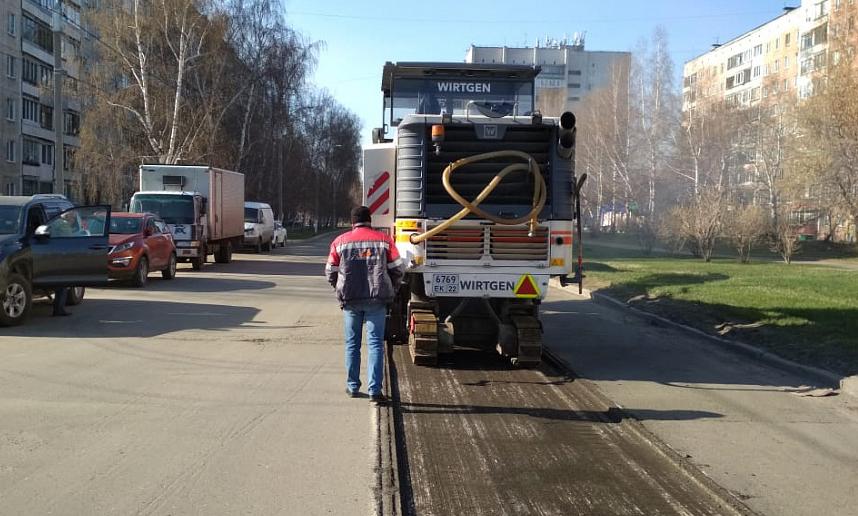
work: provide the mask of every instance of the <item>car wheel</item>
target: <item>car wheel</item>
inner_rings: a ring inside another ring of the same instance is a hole
[[[0,325],[5,326],[11,326],[20,324],[28,317],[32,302],[32,290],[28,281],[21,274],[10,274],[8,280],[5,290],[0,293],[0,297],[2,297],[2,304],[0,304]]]
[[[176,277],[177,263],[177,259],[175,253],[171,253],[168,265],[162,272],[162,277],[167,280],[170,280]]]
[[[82,303],[84,298],[85,292],[85,287],[73,287],[69,289],[67,297],[66,306],[76,306]]]
[[[149,267],[148,260],[145,256],[141,256],[136,270],[132,282],[132,286],[139,288],[145,287],[148,279]]]

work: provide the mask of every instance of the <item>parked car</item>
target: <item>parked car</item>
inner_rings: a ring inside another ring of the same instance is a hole
[[[49,296],[56,288],[70,288],[67,304],[74,305],[81,303],[87,286],[104,286],[108,280],[106,257],[108,250],[108,226],[111,214],[109,206],[91,206],[75,207],[65,197],[58,195],[37,195],[33,196],[0,196],[0,326],[18,325],[28,318],[34,298]]]
[[[176,276],[177,258],[176,247],[171,234],[162,220],[152,213],[114,213],[111,218],[109,242],[112,247],[108,257],[110,279],[129,280],[136,287],[145,287],[149,273],[153,271],[161,271],[163,279],[172,280]]]
[[[279,222],[275,222],[274,227],[274,245],[276,248],[279,244],[280,247],[285,247],[287,241],[288,233],[286,228]]]
[[[254,248],[258,254],[263,251],[271,251],[274,239],[274,220],[273,211],[268,204],[255,202],[245,202],[245,213],[244,236],[243,242],[244,246]]]

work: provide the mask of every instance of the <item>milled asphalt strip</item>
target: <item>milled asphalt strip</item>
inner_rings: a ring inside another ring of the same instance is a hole
[[[635,307],[627,303],[598,292],[589,292],[585,290],[584,296],[589,296],[594,302],[628,311],[640,317],[657,322],[665,326],[683,331],[704,338],[709,342],[714,343],[758,360],[770,366],[796,374],[812,378],[822,386],[840,388],[843,376],[823,369],[795,362],[784,358],[755,346],[738,341],[722,338],[693,327],[679,323],[658,315]],[[582,296],[573,290],[574,286],[564,287],[552,279],[551,286],[572,294],[576,296]]]
[[[546,347],[543,347],[543,359],[558,370],[567,373],[578,382],[587,385],[587,393],[599,402],[607,406],[616,407],[622,415],[621,420],[626,429],[646,443],[666,460],[673,464],[688,478],[709,495],[715,503],[724,503],[723,508],[727,511],[744,516],[752,516],[757,514],[744,503],[736,494],[721,486],[684,456],[678,452],[647,429],[635,415],[626,411],[621,405],[611,400],[603,394],[595,383],[581,378],[568,363]]]

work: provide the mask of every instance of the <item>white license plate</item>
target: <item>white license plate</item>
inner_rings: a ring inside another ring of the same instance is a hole
[[[437,295],[450,294],[457,294],[459,290],[459,278],[458,274],[433,274],[432,288],[432,292]]]
[[[180,249],[179,251],[178,249],[179,255],[180,256],[193,256],[194,254],[193,250],[187,249]]]

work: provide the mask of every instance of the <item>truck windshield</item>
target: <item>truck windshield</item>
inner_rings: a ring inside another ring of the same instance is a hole
[[[142,213],[149,212],[157,214],[166,224],[194,224],[194,200],[192,196],[186,195],[156,194],[144,194],[140,195],[135,195],[132,200],[131,211],[135,213]]]
[[[21,213],[21,206],[0,206],[0,234],[15,234],[19,232]]]
[[[244,217],[244,221],[248,223],[258,223],[258,210],[255,208],[251,208],[245,207],[244,212],[245,213]]]
[[[465,115],[469,111],[473,115],[489,110],[497,116],[530,114],[534,109],[533,83],[529,81],[486,79],[473,79],[465,80],[461,78],[433,78],[431,79],[397,79],[393,87],[391,122],[395,126],[406,116],[412,114],[439,114],[446,112],[455,115]]]

